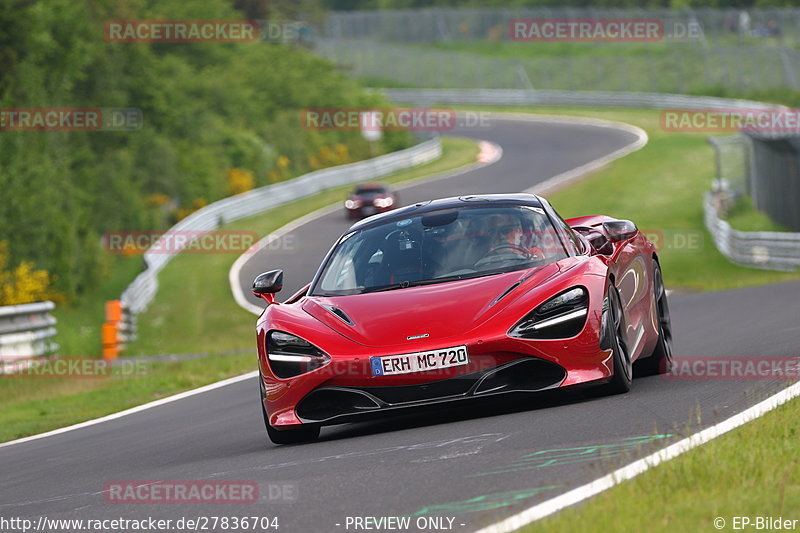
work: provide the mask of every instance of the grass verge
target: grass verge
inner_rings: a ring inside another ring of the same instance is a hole
[[[128,284],[133,281],[143,267],[141,255],[132,257],[117,257],[111,263],[110,274],[101,280],[97,285],[72,302],[57,306],[53,313],[58,322],[55,340],[59,345],[58,353],[62,355],[77,356],[97,355],[101,353],[101,326],[104,321],[106,301],[118,298]]]
[[[789,230],[773,221],[764,213],[756,209],[750,197],[744,196],[739,198],[730,210],[726,214],[724,218],[733,228],[741,231],[756,232],[760,231],[777,232],[785,232]]]
[[[147,362],[142,372],[134,376],[84,377],[75,374],[58,378],[22,376],[0,376],[0,443],[102,416],[255,369],[254,316],[238,307],[231,297],[228,282],[228,270],[237,256],[230,254],[183,254],[173,259],[159,275],[159,289],[154,301],[145,313],[139,315],[139,340],[129,347],[127,354],[138,355],[195,352],[212,354],[203,358],[169,363]],[[71,328],[75,346],[87,343],[93,326],[103,314],[104,299],[116,298],[136,271],[128,272],[132,265],[138,266],[141,258],[134,258],[98,290],[102,295],[73,312],[62,314],[59,328]],[[264,235],[309,212],[342,200],[349,187],[330,190],[225,226],[225,229],[248,229]],[[440,159],[422,166],[398,172],[382,180],[394,183],[454,169],[474,162],[479,151],[473,140],[446,137],[443,141],[444,153]],[[251,349],[250,353],[227,355],[218,353]],[[99,354],[99,328],[95,337]]]
[[[754,522],[749,529],[754,530],[756,517],[781,517],[800,520],[797,511],[800,507],[800,461],[797,454],[798,428],[800,424],[800,401],[791,401],[761,417],[688,453],[660,465],[589,500],[521,529],[527,533],[543,532],[554,533],[575,531],[578,523],[582,532],[642,531],[672,533],[679,531],[715,531],[714,519],[722,518],[725,522],[724,530],[734,530],[733,516],[749,516]],[[761,531],[773,531],[773,528],[760,528]]]
[[[800,272],[772,272],[738,266],[727,260],[716,248],[704,225],[703,212],[703,195],[710,187],[714,174],[713,151],[703,134],[665,132],[659,126],[659,110],[526,107],[522,108],[492,107],[472,108],[507,112],[529,112],[590,117],[626,122],[640,127],[648,133],[649,141],[645,147],[616,161],[576,184],[547,196],[564,218],[590,214],[603,214],[632,220],[657,243],[666,285],[671,288],[694,290],[722,290],[790,280],[800,279]]]
[[[239,307],[231,296],[228,281],[228,271],[237,256],[232,254],[180,254],[159,275],[159,290],[153,302],[146,311],[138,316],[139,340],[130,346],[126,353],[133,355],[184,352],[214,352],[254,347],[254,316]],[[320,208],[342,201],[352,185],[328,190],[320,194],[284,205],[263,214],[226,225],[225,229],[254,231],[263,236],[304,215]],[[412,169],[405,170],[381,180],[391,184],[449,170],[475,161],[478,150],[474,141],[458,138],[444,138],[445,155],[437,161]],[[182,332],[179,337],[173,332]]]

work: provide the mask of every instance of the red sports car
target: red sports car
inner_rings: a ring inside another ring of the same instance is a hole
[[[380,213],[384,213],[398,207],[399,200],[396,193],[386,184],[378,183],[365,183],[356,186],[350,194],[344,205],[348,218],[353,219],[358,219]]]
[[[269,304],[256,324],[262,406],[268,435],[275,444],[317,439],[321,426],[388,414],[399,409],[496,395],[592,385],[614,394],[630,390],[634,361],[639,372],[655,373],[668,371],[672,361],[670,316],[656,249],[632,222],[603,216],[587,216],[564,221],[545,199],[528,193],[449,198],[420,203],[360,221],[344,233],[325,258],[310,284],[281,304],[274,297],[282,287],[282,270],[263,273],[254,280],[253,292]]]

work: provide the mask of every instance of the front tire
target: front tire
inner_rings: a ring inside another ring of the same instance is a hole
[[[321,427],[313,425],[303,425],[298,428],[279,430],[271,426],[264,404],[265,393],[262,379],[259,375],[261,398],[261,408],[265,426],[269,438],[272,443],[280,445],[295,444],[312,441],[316,440],[319,436]]]
[[[665,374],[671,371],[673,364],[672,335],[671,322],[666,292],[660,267],[658,263],[654,261],[653,275],[654,281],[654,292],[656,315],[659,332],[657,343],[651,355],[637,361],[636,370],[643,375],[650,375]]]
[[[629,391],[631,387],[633,372],[631,357],[625,341],[625,322],[620,299],[617,291],[613,284],[609,284],[607,294],[608,307],[604,321],[606,325],[606,334],[612,351],[613,367],[613,374],[609,382],[599,388],[599,392],[610,395],[625,393]]]

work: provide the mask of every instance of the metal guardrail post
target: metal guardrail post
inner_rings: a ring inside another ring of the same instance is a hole
[[[124,350],[127,342],[135,340],[136,336],[136,321],[135,317],[128,307],[120,300],[112,300],[106,302],[105,309],[106,321],[102,327],[103,360],[112,360],[117,359],[121,350]]]
[[[443,152],[440,138],[436,136],[412,147],[371,159],[315,171],[292,179],[288,181],[266,186],[214,202],[193,213],[170,228],[167,233],[175,231],[208,231],[216,228],[221,217],[228,222],[255,215],[279,206],[317,193],[329,188],[377,178],[396,171],[420,165],[439,158]],[[147,267],[124,291],[120,299],[133,315],[143,311],[153,299],[158,287],[157,274],[173,258],[172,254],[144,253],[144,260]]]
[[[0,307],[0,375],[15,372],[28,366],[40,356],[48,355],[58,350],[58,345],[52,340],[56,333],[55,325],[58,321],[49,313],[55,308],[55,304],[49,301],[18,305]]]

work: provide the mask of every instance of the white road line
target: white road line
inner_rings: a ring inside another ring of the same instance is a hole
[[[229,270],[229,285],[234,299],[238,305],[247,311],[259,316],[263,311],[265,306],[253,304],[246,298],[240,282],[240,273],[245,264],[255,255],[251,252],[248,252],[238,257]],[[301,226],[334,212],[340,209],[339,202],[322,208],[307,214],[286,224],[258,241],[253,248],[259,251],[268,247],[272,242],[277,240]]]
[[[229,385],[257,377],[259,371],[253,371],[248,373],[230,378],[195,389],[187,391],[102,417],[43,433],[18,439],[0,444],[0,448],[11,446],[44,438],[91,426],[117,419],[200,394]]]
[[[222,387],[257,376],[257,370],[224,380],[102,417],[43,433],[0,444],[0,448],[32,441],[110,421]],[[431,182],[456,176],[499,161],[502,157],[502,146],[486,141],[478,141],[481,148],[480,161],[456,170],[403,182],[399,190],[412,186],[423,181]],[[582,123],[631,131],[638,130],[644,134],[644,143],[648,142],[647,137],[643,130],[627,124],[597,119],[540,115],[532,115],[508,113],[495,113],[502,118],[551,122]],[[238,273],[249,257],[239,256],[229,271],[229,282],[234,298],[241,307],[259,316],[264,309],[247,301],[238,283]],[[338,208],[338,203],[303,216],[286,225],[259,241],[259,249],[300,225],[320,217]],[[643,140],[640,136],[638,141],[610,155],[617,154],[623,150],[632,151],[641,147],[629,149]],[[577,168],[580,169],[609,157],[607,156]],[[625,154],[621,154],[599,165],[600,166]],[[547,183],[564,174],[548,179]]]
[[[504,533],[514,531],[533,522],[551,515],[567,507],[585,500],[613,487],[623,481],[628,480],[664,462],[674,458],[757,418],[800,395],[800,383],[796,383],[761,402],[717,424],[668,446],[652,454],[627,465],[611,473],[518,513],[484,528],[475,533]]]
[[[719,423],[584,485],[527,509],[480,530],[475,533],[504,533],[514,531],[537,520],[551,515],[567,507],[583,501],[705,443],[755,419],[800,395],[800,383],[796,383],[761,402]],[[638,136],[637,141],[608,155],[553,177],[525,191],[543,194],[572,181],[644,146],[648,139],[646,132],[637,127],[622,123],[593,119],[542,116],[541,121],[590,123],[603,127],[612,127],[629,131]],[[123,417],[252,378],[257,376],[257,370],[249,373],[214,383],[103,417],[44,433],[0,444],[0,448],[44,438]],[[298,226],[320,217],[338,208],[338,203],[309,214],[288,224],[261,240],[258,245],[265,245]],[[234,296],[242,307],[260,315],[262,309],[246,301],[238,284],[238,272],[249,257],[243,256],[238,257],[234,267],[241,261],[236,270],[237,277],[233,278],[234,266],[229,272],[229,279]],[[526,120],[541,120],[529,115],[501,114],[510,118]],[[482,162],[467,168],[492,164],[502,156],[502,149],[490,163]],[[424,179],[407,182],[402,189]],[[244,304],[238,299],[236,286]],[[448,176],[442,176],[433,179],[441,179]]]
[[[570,170],[563,172],[527,189],[522,192],[546,194],[572,183],[581,177],[602,167],[646,145],[648,141],[647,133],[640,128],[626,123],[594,118],[548,115],[538,115],[518,113],[493,113],[493,117],[505,120],[576,124],[615,129],[628,132],[636,136],[636,141],[611,153]],[[477,162],[457,170],[403,182],[396,189],[400,190],[413,186],[421,182],[431,182],[457,176],[494,163],[502,158],[503,150],[499,145],[486,141],[479,141],[480,151]],[[239,281],[240,272],[246,262],[254,256],[251,252],[238,257],[229,270],[229,285],[234,299],[240,307],[256,315],[260,315],[265,307],[248,302]],[[271,243],[303,225],[336,211],[340,207],[338,202],[306,215],[289,223],[263,238],[254,247],[259,250],[268,247]]]
[[[550,194],[556,190],[573,183],[587,174],[593,172],[626,155],[642,148],[648,143],[649,137],[643,129],[630,124],[602,119],[564,116],[536,115],[517,113],[497,113],[503,119],[543,122],[558,122],[562,123],[588,125],[625,131],[635,136],[636,140],[630,144],[606,155],[580,166],[561,173],[535,185],[522,192],[544,195]]]
[[[416,185],[422,182],[428,183],[461,175],[492,164],[500,160],[503,153],[502,147],[494,143],[482,140],[477,142],[480,149],[476,162],[453,170],[400,182],[394,188],[399,191]],[[341,209],[341,202],[337,202],[296,219],[271,233],[260,240],[253,246],[257,250],[263,250],[276,240],[304,225]],[[239,256],[229,270],[229,285],[234,299],[238,305],[247,311],[259,316],[266,307],[251,303],[247,299],[240,283],[240,271],[248,261],[253,258],[253,253],[249,252]]]

